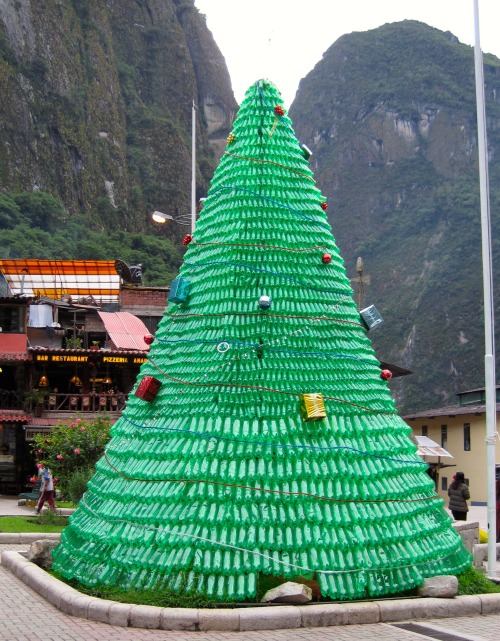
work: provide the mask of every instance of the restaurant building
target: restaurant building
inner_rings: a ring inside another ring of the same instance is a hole
[[[143,287],[138,278],[133,283],[125,281],[114,261],[19,260],[0,260],[0,493],[16,494],[24,490],[27,479],[33,474],[35,462],[29,446],[34,434],[51,430],[61,422],[68,422],[78,415],[90,418],[104,411],[113,422],[117,420],[137,377],[142,363],[146,360],[149,346],[144,340],[145,335],[154,334],[166,306],[169,288]]]

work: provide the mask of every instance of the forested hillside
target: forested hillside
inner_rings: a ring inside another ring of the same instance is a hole
[[[191,196],[191,121],[193,101],[197,109],[197,197],[203,196],[226,140],[236,107],[225,62],[193,0],[27,0],[0,3],[0,198],[1,253],[2,257],[117,258],[144,263],[146,281],[166,284],[178,267],[181,252],[162,242],[150,221],[150,211],[157,209],[173,216],[189,216]],[[162,231],[178,245],[188,228],[176,224]]]
[[[356,259],[361,256],[364,262],[364,275],[372,279],[365,287],[364,303],[375,304],[386,321],[372,335],[379,357],[411,369],[415,373],[391,383],[403,411],[454,404],[456,391],[484,385],[483,299],[476,110],[473,49],[458,42],[454,36],[413,21],[403,21],[367,32],[349,34],[336,41],[302,83],[289,113],[302,142],[314,151],[310,162],[322,191],[329,196],[329,216],[349,274],[356,278]],[[491,206],[496,283],[500,282],[500,59],[485,56],[485,76],[490,162]]]

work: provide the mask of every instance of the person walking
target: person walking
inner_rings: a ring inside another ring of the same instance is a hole
[[[465,482],[464,473],[462,472],[458,472],[454,475],[454,479],[448,488],[449,504],[449,508],[452,513],[453,517],[456,521],[466,521],[467,519],[468,506],[467,502],[470,498],[470,494],[468,486]]]
[[[53,478],[50,469],[45,464],[40,470],[39,475],[41,479],[40,488],[40,497],[34,512],[39,515],[46,500],[51,510],[55,512],[56,508],[54,500],[54,493]]]

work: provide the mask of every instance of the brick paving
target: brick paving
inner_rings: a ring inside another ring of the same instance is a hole
[[[389,624],[374,624],[343,626],[325,628],[295,629],[245,632],[176,632],[117,627],[69,616],[59,611],[4,568],[0,567],[0,641],[331,641],[372,641],[382,637],[387,641],[425,641],[429,636],[399,629]],[[498,641],[500,625],[500,614],[484,616],[418,621],[421,625],[454,634],[460,638],[475,641]],[[2,544],[0,550],[25,551],[28,547],[24,544]]]

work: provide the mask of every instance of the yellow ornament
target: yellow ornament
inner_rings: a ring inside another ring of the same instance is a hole
[[[300,410],[302,418],[305,422],[319,421],[324,419],[327,416],[322,393],[319,393],[300,394]]]
[[[236,136],[232,133],[230,133],[227,138],[227,144],[231,144],[236,140]]]

